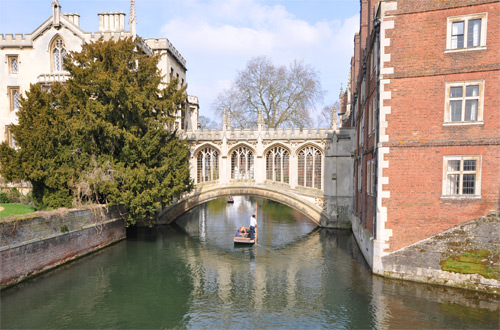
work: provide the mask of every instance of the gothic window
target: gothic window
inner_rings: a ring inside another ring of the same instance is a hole
[[[18,72],[19,67],[18,56],[16,55],[9,55],[8,58],[9,73],[12,74],[17,74]]]
[[[12,132],[9,125],[7,125],[6,127],[5,125],[5,130],[6,140],[8,144],[11,148],[17,149],[17,145]]]
[[[16,111],[19,109],[20,101],[20,92],[19,87],[9,87],[8,90],[10,107],[10,111]]]
[[[268,151],[266,155],[266,176],[267,180],[270,180],[285,183],[289,183],[289,152],[285,148],[278,146]]]
[[[322,155],[319,149],[312,146],[309,146],[302,149],[298,154],[298,186],[310,187],[314,188],[321,189],[322,167]]]
[[[52,66],[53,72],[58,72],[63,71],[63,64],[64,58],[66,54],[66,49],[64,43],[65,42],[59,37],[53,42],[51,51],[52,61]]]
[[[252,150],[244,146],[240,146],[234,150],[231,154],[231,179],[254,179],[254,156]]]
[[[206,147],[198,152],[197,157],[197,183],[219,180],[219,168],[218,151],[211,147]]]

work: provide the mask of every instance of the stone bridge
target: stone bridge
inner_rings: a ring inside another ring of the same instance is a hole
[[[160,213],[158,223],[171,223],[179,216],[196,206],[217,198],[232,195],[249,195],[270,199],[289,206],[305,215],[318,225],[326,227],[343,228],[350,227],[353,204],[353,160],[352,156],[354,131],[350,128],[330,129],[266,129],[260,124],[256,130],[234,129],[224,124],[222,130],[208,130],[188,131],[184,133],[191,149],[190,166],[191,176],[195,184],[194,190]]]

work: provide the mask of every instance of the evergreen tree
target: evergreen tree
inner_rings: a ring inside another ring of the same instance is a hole
[[[53,208],[62,206],[66,207],[84,202],[122,204],[128,208],[129,223],[135,223],[136,219],[152,220],[156,212],[193,186],[189,176],[189,152],[186,142],[179,140],[175,132],[166,130],[174,114],[186,98],[183,88],[179,90],[177,80],[165,86],[160,82],[162,78],[157,66],[159,55],[148,55],[143,53],[134,40],[127,40],[99,42],[83,45],[81,52],[70,54],[65,60],[65,68],[72,76],[64,85],[54,84],[49,92],[42,91],[39,85],[33,85],[22,100],[19,112],[19,124],[11,128],[19,147],[16,151],[4,144],[0,146],[1,173],[7,180],[18,179],[29,180],[33,185],[33,195],[39,206]]]

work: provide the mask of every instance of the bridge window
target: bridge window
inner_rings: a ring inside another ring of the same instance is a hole
[[[207,147],[198,152],[197,157],[197,183],[219,180],[219,172],[218,151],[210,147]]]
[[[289,152],[284,148],[278,146],[270,150],[266,155],[266,176],[267,180],[270,180],[285,183],[289,183]]]
[[[298,185],[308,187],[316,188],[321,190],[321,182],[322,160],[322,156],[321,151],[314,147],[310,146],[301,150],[298,155]]]
[[[234,150],[231,155],[231,179],[254,179],[254,156],[252,151],[246,147],[242,146]]]

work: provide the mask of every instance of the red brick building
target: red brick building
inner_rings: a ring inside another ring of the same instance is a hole
[[[355,46],[349,87],[341,98],[342,124],[356,128],[355,175],[355,198],[353,231],[367,260],[375,273],[383,273],[383,257],[474,218],[499,210],[500,194],[500,2],[489,0],[459,0],[449,1],[427,0],[361,0],[360,30],[354,39]]]

